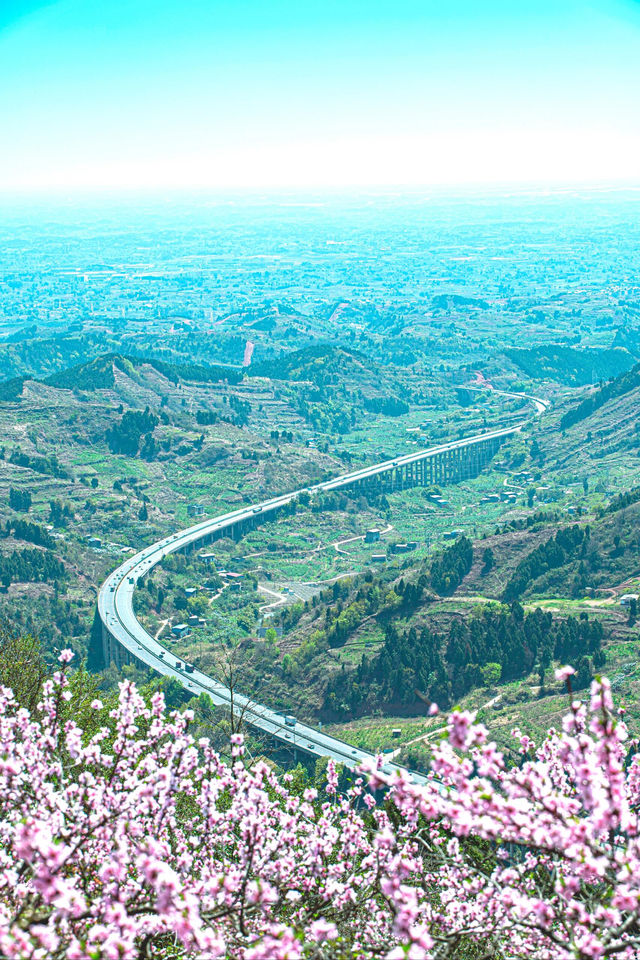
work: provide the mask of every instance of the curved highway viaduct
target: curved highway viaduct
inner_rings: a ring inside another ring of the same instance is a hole
[[[148,633],[136,619],[133,608],[133,595],[136,583],[167,555],[179,551],[188,552],[197,545],[210,543],[222,537],[240,536],[258,523],[277,518],[279,511],[303,492],[311,494],[346,489],[362,489],[377,483],[389,491],[417,484],[448,483],[476,475],[490,460],[504,441],[521,430],[528,420],[510,427],[492,430],[466,438],[432,447],[358,470],[312,486],[284,494],[207,520],[160,540],[128,559],[109,575],[98,593],[98,611],[102,627],[103,652],[106,663],[124,664],[136,660],[163,675],[175,678],[192,696],[206,692],[215,704],[232,707],[232,692],[214,678],[190,666],[189,673],[171,651]],[[326,756],[354,769],[373,756],[300,722],[288,726],[283,715],[240,695],[233,691],[233,709],[242,713],[245,721],[290,746],[316,756]],[[545,402],[522,394],[502,394],[533,401],[538,415],[546,408]]]

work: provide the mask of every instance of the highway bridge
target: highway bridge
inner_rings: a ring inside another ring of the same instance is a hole
[[[425,449],[342,475],[333,479],[291,492],[211,518],[160,540],[128,559],[109,575],[98,593],[98,611],[102,626],[103,655],[106,663],[114,662],[117,667],[135,660],[163,675],[176,678],[190,695],[207,694],[216,705],[224,705],[243,715],[243,720],[294,749],[316,756],[326,756],[353,769],[372,758],[371,754],[343,742],[301,722],[291,725],[283,715],[229,690],[224,684],[179,660],[172,651],[150,635],[137,620],[133,608],[133,595],[136,583],[167,555],[179,551],[187,552],[204,543],[209,543],[221,537],[240,536],[259,522],[275,519],[279,511],[304,491],[311,495],[346,489],[361,489],[375,483],[381,483],[385,489],[397,489],[415,484],[446,483],[473,476],[486,465],[502,443],[521,430],[528,420],[506,428],[493,430]],[[522,394],[502,394],[508,397],[517,397],[533,401],[538,415],[546,406],[545,402]]]

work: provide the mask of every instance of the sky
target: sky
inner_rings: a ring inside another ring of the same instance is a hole
[[[0,191],[315,189],[493,184],[640,183],[640,0],[230,0],[0,0]]]

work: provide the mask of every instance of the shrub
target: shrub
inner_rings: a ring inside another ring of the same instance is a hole
[[[65,706],[73,696],[66,670],[71,654],[62,652],[63,668],[43,684],[41,703],[33,714],[19,708],[8,689],[0,689],[0,722],[2,729],[0,876],[0,955],[7,958],[228,957],[256,960],[308,958],[331,960],[348,956],[464,960],[483,957],[577,960],[638,957],[640,757],[625,749],[625,724],[615,715],[607,680],[593,683],[589,707],[573,700],[560,734],[551,733],[538,752],[529,738],[516,732],[522,762],[511,770],[471,713],[452,713],[447,722],[448,739],[434,747],[431,773],[420,784],[372,759],[368,787],[387,792],[382,805],[361,779],[339,793],[340,776],[332,761],[327,762],[323,796],[291,773],[281,782],[265,762],[244,766],[242,736],[232,735],[232,765],[225,764],[205,739],[195,742],[189,732],[191,711],[166,713],[161,691],[146,702],[130,681],[121,682],[118,705],[108,712],[97,698],[90,703],[94,717],[83,730]]]

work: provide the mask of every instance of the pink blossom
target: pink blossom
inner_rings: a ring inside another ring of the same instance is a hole
[[[561,682],[565,682],[569,677],[575,674],[575,669],[569,665],[565,665],[555,670],[555,679]]]
[[[143,942],[153,956],[171,942],[173,954],[205,959],[227,956],[245,960],[331,960],[348,956],[455,960],[459,942],[476,943],[479,957],[489,948],[498,956],[546,960],[639,959],[635,931],[640,908],[640,762],[605,680],[595,680],[586,703],[571,702],[563,723],[537,746],[524,734],[513,731],[519,765],[504,757],[472,713],[456,712],[447,719],[449,738],[433,746],[431,771],[419,785],[405,772],[384,773],[382,757],[369,761],[369,773],[341,792],[340,768],[329,762],[324,790],[308,786],[299,794],[290,775],[279,777],[264,763],[243,763],[244,738],[234,734],[232,766],[224,763],[205,737],[195,742],[189,733],[190,713],[167,713],[161,694],[147,703],[130,681],[123,681],[108,725],[91,735],[58,713],[69,682],[62,670],[44,685],[41,704],[33,716],[18,707],[9,691],[0,690],[0,956],[9,960],[124,958],[138,956]],[[478,852],[492,851],[479,868]]]
[[[308,935],[312,942],[320,943],[337,939],[338,935],[338,931],[334,923],[330,922],[322,918],[310,923]]]

